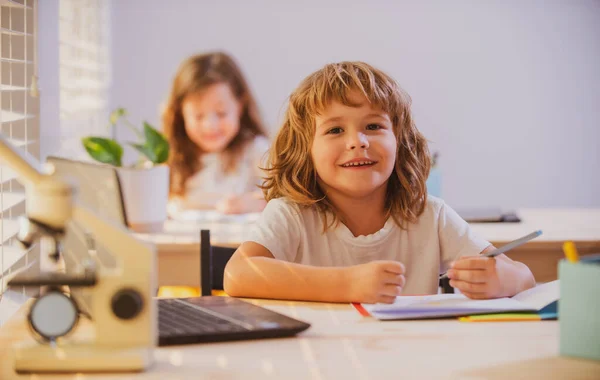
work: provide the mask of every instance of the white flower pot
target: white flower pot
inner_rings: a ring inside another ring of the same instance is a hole
[[[157,232],[163,230],[163,225],[167,218],[167,208],[169,185],[169,167],[165,165],[159,165],[148,169],[130,168],[117,168],[122,190],[127,221],[130,229],[137,232]]]

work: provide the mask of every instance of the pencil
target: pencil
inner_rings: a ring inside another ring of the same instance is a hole
[[[578,262],[579,258],[579,257],[575,244],[571,241],[567,241],[563,243],[563,251],[568,261],[572,263]]]
[[[482,255],[484,257],[494,257],[504,253],[525,243],[541,235],[543,231],[537,230],[525,236],[515,240],[501,247]],[[442,274],[439,279],[440,280],[447,278],[447,273]]]

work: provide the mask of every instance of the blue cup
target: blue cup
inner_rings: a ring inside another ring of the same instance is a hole
[[[433,167],[430,171],[430,173],[426,183],[428,194],[436,197],[441,198],[442,192],[442,178],[441,171],[439,167]]]
[[[588,359],[600,360],[600,255],[585,256],[579,261],[574,263],[563,260],[559,263],[560,295],[558,306],[558,314],[560,330],[560,355],[571,356]]]

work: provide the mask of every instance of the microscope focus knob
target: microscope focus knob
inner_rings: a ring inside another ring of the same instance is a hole
[[[140,313],[143,308],[143,298],[137,290],[131,289],[122,289],[113,296],[111,301],[112,311],[118,318],[126,320],[133,319]]]

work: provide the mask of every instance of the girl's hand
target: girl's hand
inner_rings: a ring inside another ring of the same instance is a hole
[[[494,258],[480,256],[462,257],[451,265],[448,275],[452,287],[459,289],[461,293],[472,299],[486,299],[493,298],[510,297],[535,285],[535,281],[529,269],[523,264],[512,260],[504,255],[500,255]]]
[[[347,276],[346,280],[348,285],[344,288],[348,289],[352,302],[371,303],[393,303],[396,297],[400,294],[405,282],[404,273],[405,269],[402,263],[395,261],[373,261],[368,263],[359,265],[352,266],[347,268]]]

